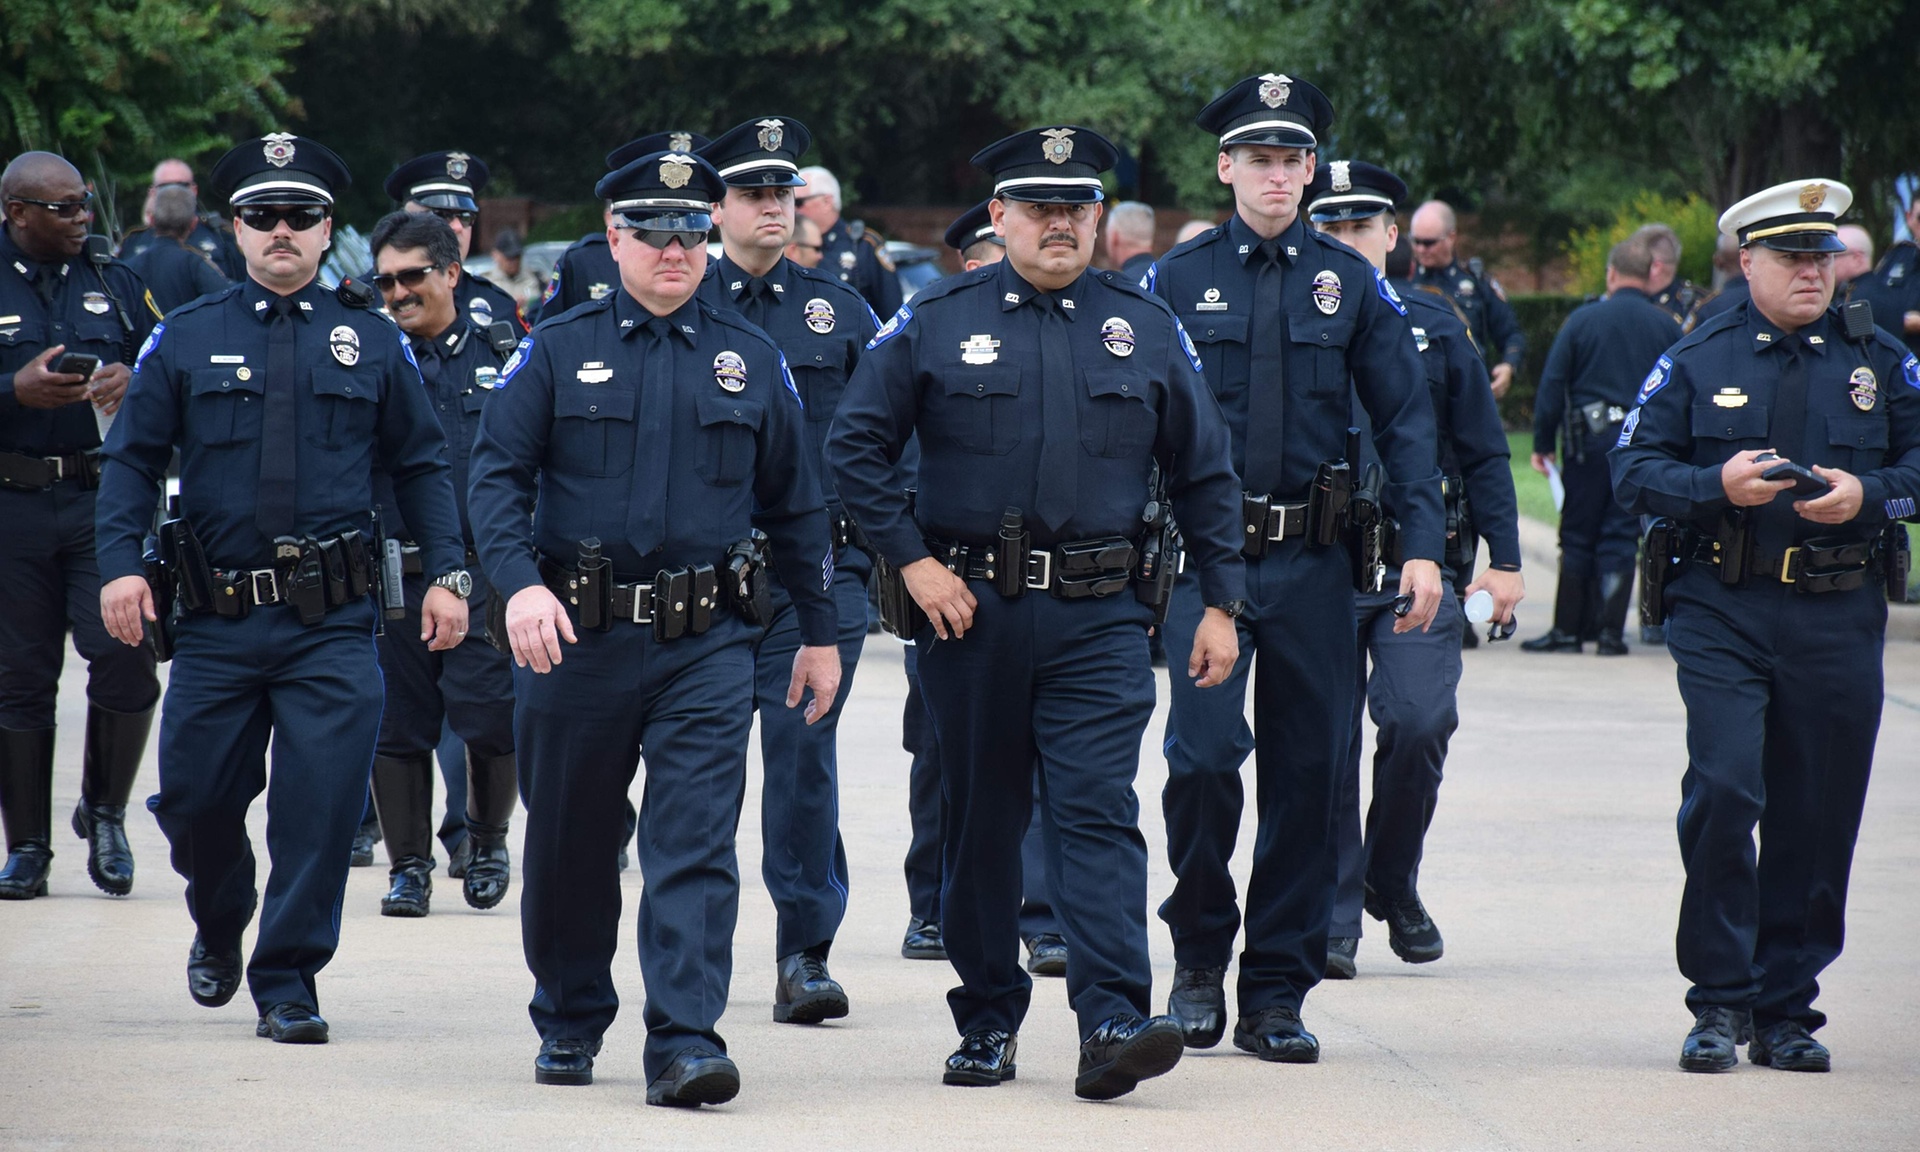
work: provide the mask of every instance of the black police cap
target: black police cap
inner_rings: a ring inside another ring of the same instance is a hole
[[[1339,160],[1321,163],[1303,196],[1308,215],[1316,224],[1366,218],[1392,211],[1406,199],[1408,191],[1406,184],[1384,168],[1362,161]]]
[[[415,202],[429,209],[440,208],[472,212],[479,211],[475,196],[489,181],[489,169],[484,162],[463,151],[439,151],[416,157],[401,164],[386,179],[384,189],[393,200],[400,203]]]
[[[1004,240],[996,234],[990,218],[990,200],[979,203],[951,223],[944,233],[944,241],[947,246],[961,252],[979,242],[990,241],[1004,246]]]
[[[336,194],[351,185],[351,175],[340,157],[316,141],[287,133],[272,133],[236,145],[214,165],[209,178],[217,193],[225,193],[234,208],[251,205],[332,205]]]
[[[670,130],[641,136],[618,147],[606,154],[605,163],[609,171],[617,170],[645,155],[662,151],[671,151],[681,153],[697,153],[711,142],[708,138],[696,132],[681,130]]]
[[[1315,85],[1276,72],[1243,79],[1209,104],[1197,118],[1197,125],[1219,136],[1221,151],[1242,144],[1312,149],[1324,138],[1335,120],[1332,105]]]
[[[1016,133],[986,147],[972,157],[970,163],[994,176],[993,197],[1019,201],[1058,203],[1093,203],[1105,199],[1100,174],[1111,169],[1120,157],[1116,146],[1097,133],[1077,126],[1057,126]]]
[[[764,117],[747,121],[729,130],[699,150],[698,154],[712,163],[725,183],[732,187],[800,186],[806,183],[798,174],[798,161],[811,144],[811,134],[804,124],[790,118]]]
[[[602,178],[595,186],[595,195],[609,202],[617,226],[689,231],[711,229],[711,205],[724,197],[726,186],[710,163],[695,155],[661,150],[638,158]]]

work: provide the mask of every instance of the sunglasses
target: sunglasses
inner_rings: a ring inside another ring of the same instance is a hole
[[[9,199],[41,207],[53,213],[61,219],[74,219],[90,212],[94,197],[89,191],[82,199],[71,201],[49,201],[23,197],[10,197]]]
[[[446,208],[433,208],[428,211],[450,224],[459,223],[471,227],[477,217],[477,213],[458,209]]]
[[[809,251],[823,251],[823,245],[819,244],[810,244],[794,241],[791,246],[803,249]]]
[[[382,294],[392,294],[397,284],[410,290],[418,287],[430,273],[441,270],[443,265],[436,263],[421,267],[409,269],[389,274],[385,273],[372,276],[368,279]]]
[[[1432,247],[1441,243],[1441,239],[1437,238],[1421,238],[1415,237],[1410,239],[1413,246],[1423,248]]]
[[[708,234],[704,231],[674,230],[634,228],[629,230],[635,239],[655,249],[664,250],[677,240],[685,250],[691,251],[698,247],[703,248]]]
[[[261,232],[271,232],[283,221],[292,231],[303,232],[313,228],[326,218],[327,210],[319,206],[297,206],[293,207],[242,207],[237,214],[239,219],[248,229]]]

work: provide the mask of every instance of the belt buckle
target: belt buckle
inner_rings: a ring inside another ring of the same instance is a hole
[[[1792,565],[1797,555],[1801,550],[1801,546],[1790,546],[1783,555],[1778,578],[1781,583],[1792,584],[1796,582],[1796,577],[1791,574]]]
[[[247,574],[251,597],[256,605],[269,605],[281,603],[281,597],[277,582],[277,571],[272,568],[250,570]],[[266,593],[262,594],[262,583],[264,579]]]
[[[1266,533],[1266,539],[1271,542],[1279,542],[1285,540],[1286,509],[1285,505],[1275,504],[1270,506],[1268,513],[1268,525]]]
[[[1035,590],[1044,590],[1050,587],[1053,581],[1053,572],[1054,556],[1052,550],[1035,550],[1029,554],[1026,578],[1026,587]],[[1037,580],[1033,573],[1034,560],[1040,561],[1040,574]]]
[[[636,584],[630,586],[630,622],[635,625],[651,624],[653,619],[650,612],[653,584]],[[647,610],[643,616],[643,609]]]
[[[66,464],[67,458],[63,456],[48,456],[41,459],[49,467],[54,482],[60,482],[67,478],[66,471]]]

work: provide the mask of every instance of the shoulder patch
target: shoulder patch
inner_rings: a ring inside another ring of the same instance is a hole
[[[1157,282],[1158,262],[1156,261],[1151,264],[1140,282],[1142,289],[1149,292],[1153,292]]]
[[[502,369],[497,388],[504,388],[523,366],[534,344],[534,336],[530,334],[521,338],[513,353]]]
[[[913,317],[914,313],[911,304],[902,304],[899,310],[882,325],[866,346],[866,350],[873,350],[899,333]]]
[[[796,402],[804,411],[805,404],[798,391],[784,352],[778,352],[778,359],[781,376],[785,386]]]
[[[133,373],[138,373],[147,357],[156,349],[165,329],[165,321],[156,324],[140,348],[136,356],[133,368]]]
[[[1908,353],[1902,361],[1902,369],[1904,378],[1908,384],[1916,389],[1920,389],[1920,358]]]
[[[416,358],[406,333],[394,324],[393,329],[405,359],[417,372],[419,368]]]
[[[1673,363],[1670,357],[1663,354],[1643,382],[1636,400],[1636,408],[1645,403],[1671,380]]]
[[[1380,270],[1375,269],[1374,273],[1378,294],[1403,317],[1407,315],[1407,308],[1391,285]]]
[[[1173,321],[1182,348],[1195,371],[1204,372],[1202,361],[1196,347],[1182,324],[1176,316]]]

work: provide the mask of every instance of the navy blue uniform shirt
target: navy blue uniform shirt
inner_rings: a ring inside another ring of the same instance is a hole
[[[499,387],[505,355],[494,350],[486,331],[476,329],[458,315],[448,329],[432,340],[407,335],[433,411],[447,439],[447,452],[464,541],[470,548],[474,541],[467,500],[472,449],[485,403]],[[376,501],[390,517],[383,526],[388,535],[408,541],[413,538],[403,515],[398,513],[390,478],[380,469],[375,476]]]
[[[924,537],[982,541],[994,539],[1006,508],[1022,508],[1036,547],[1102,536],[1138,537],[1153,464],[1159,462],[1207,603],[1244,599],[1239,482],[1230,465],[1228,430],[1201,375],[1199,358],[1165,305],[1116,272],[1088,272],[1052,296],[1064,304],[1074,373],[1070,379],[1042,378],[1039,293],[1005,260],[930,284],[881,328],[855,371],[826,446],[844,504],[886,559],[900,567],[930,556]],[[1076,509],[1054,534],[1036,515],[1044,390],[1076,399],[1080,432]],[[910,520],[898,466],[902,452],[916,432],[921,451],[918,497]]]
[[[583,303],[603,298],[620,287],[621,283],[618,268],[612,256],[606,233],[602,231],[584,236],[566,249],[554,266],[545,292],[537,308],[535,320],[551,319]]]
[[[201,250],[173,237],[158,237],[127,258],[128,264],[152,292],[156,308],[163,315],[198,297],[222,290],[232,282]]]
[[[232,282],[246,277],[244,260],[230,232],[200,217],[185,242],[206,257],[225,280]],[[167,239],[149,228],[139,228],[126,234],[116,255],[131,264],[142,251]]]
[[[1637,289],[1623,287],[1602,299],[1580,306],[1570,315],[1555,338],[1539,382],[1534,411],[1534,451],[1542,455],[1552,455],[1569,410],[1598,402],[1626,410],[1633,405],[1636,391],[1657,360],[1682,334],[1672,315]]]
[[[83,399],[53,410],[20,406],[13,389],[13,374],[51,346],[65,345],[67,352],[98,356],[103,364],[125,362],[128,345],[138,348],[159,318],[143,285],[135,274],[116,259],[101,267],[90,262],[84,254],[45,266],[27,258],[13,242],[8,230],[0,225],[0,450],[35,456],[61,455],[99,447],[100,439],[92,402]],[[134,328],[129,342],[118,316],[122,308]],[[50,287],[51,303],[42,296],[42,287]]]
[[[180,453],[181,506],[214,568],[256,568],[273,562],[272,541],[255,525],[266,400],[271,291],[251,279],[185,306],[155,328],[141,351],[124,405],[108,439],[97,507],[97,547],[102,581],[143,573],[141,540],[150,529],[162,482],[176,446]],[[295,452],[297,499],[292,535],[326,538],[350,529],[368,531],[376,462],[393,478],[397,502],[423,551],[423,567],[434,576],[462,566],[464,556],[444,440],[404,337],[390,319],[378,312],[350,307],[314,280],[294,294],[296,444],[264,449]]]
[[[1278,335],[1281,329],[1252,317],[1260,238],[1238,215],[1165,254],[1148,273],[1151,289],[1168,302],[1199,347],[1207,380],[1231,428],[1234,472],[1245,478],[1249,434],[1284,436],[1281,481],[1268,493],[1284,501],[1305,500],[1320,462],[1341,459],[1354,395],[1372,419],[1375,443],[1390,482],[1400,486],[1403,557],[1439,561],[1444,551],[1444,526],[1434,417],[1404,303],[1367,260],[1346,245],[1295,220],[1278,236],[1283,268],[1285,426],[1281,429],[1248,429],[1253,341]]]
[[[1511,306],[1497,289],[1491,278],[1455,261],[1443,269],[1434,270],[1416,265],[1414,279],[1416,285],[1437,287],[1457,303],[1466,315],[1469,328],[1480,347],[1498,363],[1507,363],[1517,369],[1523,360],[1525,349],[1525,337]]]
[[[805,446],[804,409],[779,351],[767,336],[735,314],[692,299],[668,316],[671,374],[655,380],[645,371],[649,342],[643,328],[653,316],[623,289],[540,323],[510,358],[497,394],[486,405],[473,453],[469,500],[477,545],[488,577],[504,597],[541,582],[537,555],[571,568],[577,562],[579,540],[598,536],[618,582],[645,582],[659,570],[720,562],[726,550],[758,526],[769,535],[777,575],[794,600],[804,644],[818,646],[836,643],[836,610],[825,590],[832,580],[832,545],[815,466]],[[637,455],[667,451],[666,543],[643,558],[626,535]],[[638,434],[645,391],[671,389],[670,435],[658,443],[643,442]]]
[[[860,293],[878,315],[891,316],[903,302],[898,275],[890,259],[885,259],[876,239],[866,232],[863,225],[856,231],[853,223],[841,218],[832,228],[823,231],[820,271],[837,278]]]
[[[1920,248],[1911,241],[1902,241],[1891,247],[1874,270],[1855,281],[1852,298],[1871,301],[1876,325],[1903,341],[1911,351],[1920,351],[1920,333],[1907,334],[1904,330],[1904,317],[1908,311],[1920,311]]]

